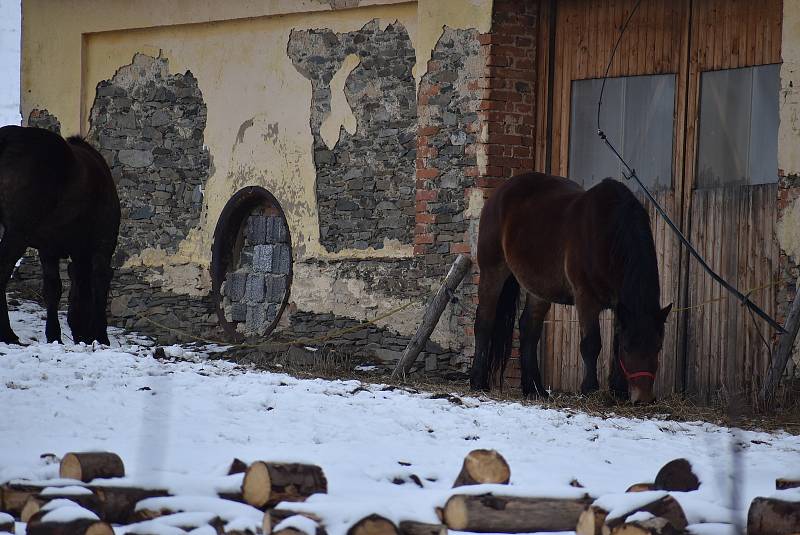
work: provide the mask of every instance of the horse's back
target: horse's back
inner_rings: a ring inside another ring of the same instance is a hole
[[[528,173],[513,177],[498,187],[486,203],[481,216],[478,249],[478,261],[481,271],[508,269],[527,290],[547,300],[568,303],[572,298],[567,288],[563,269],[564,259],[564,244],[568,239],[570,214],[576,202],[585,192],[579,185],[565,178],[539,173]]]

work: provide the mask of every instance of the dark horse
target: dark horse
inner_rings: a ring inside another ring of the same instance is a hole
[[[528,296],[519,322],[522,389],[525,396],[546,396],[538,367],[537,348],[545,316],[552,303],[577,306],[581,338],[580,347],[585,374],[581,387],[583,394],[598,389],[597,358],[601,349],[599,314],[603,309],[614,309],[616,321],[610,382],[611,390],[636,402],[652,402],[658,354],[662,347],[665,322],[672,304],[661,310],[657,260],[647,212],[625,185],[609,178],[587,191],[568,179],[537,173],[528,173],[510,179],[495,190],[482,210],[477,253],[480,271],[479,302],[475,324],[475,355],[471,376],[471,388],[486,390],[497,377],[500,381],[509,355],[520,285]]]
[[[78,136],[64,140],[58,135],[43,129],[7,126],[0,129],[0,222],[4,230],[0,246],[0,342],[20,343],[10,325],[6,299],[6,288],[16,263],[29,246],[38,250],[43,272],[43,294],[47,309],[46,336],[48,342],[61,341],[61,330],[58,318],[58,307],[62,290],[59,266],[60,258],[70,257],[69,274],[71,279],[67,320],[75,342],[98,342],[108,344],[106,312],[107,296],[112,276],[111,259],[116,247],[120,220],[120,207],[115,185],[108,166],[100,153]]]

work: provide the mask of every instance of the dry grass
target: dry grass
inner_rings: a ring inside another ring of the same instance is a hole
[[[392,379],[389,372],[357,371],[353,368],[370,362],[351,353],[321,348],[312,360],[300,361],[287,351],[277,353],[251,352],[229,352],[221,357],[262,369],[287,373],[299,378],[321,378],[331,380],[357,380],[365,383],[382,384],[390,388],[447,399],[456,404],[462,404],[462,397],[476,398],[482,401],[495,401],[516,402],[526,405],[583,413],[604,418],[619,417],[654,419],[683,422],[700,421],[752,430],[776,431],[780,430],[800,435],[800,381],[783,388],[777,409],[769,413],[740,403],[735,413],[731,413],[729,400],[723,393],[710,404],[700,404],[685,396],[673,394],[650,405],[640,406],[616,399],[607,392],[597,392],[588,396],[568,393],[554,393],[546,400],[525,400],[519,389],[509,387],[486,394],[477,394],[470,391],[466,374],[450,379],[438,378],[428,375],[414,374],[404,379]]]

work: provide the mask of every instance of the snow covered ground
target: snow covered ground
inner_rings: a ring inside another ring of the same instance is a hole
[[[623,492],[632,483],[652,481],[661,465],[677,457],[689,458],[703,483],[697,492],[674,494],[684,507],[691,523],[743,519],[749,502],[757,495],[773,495],[775,478],[800,473],[800,439],[788,434],[739,431],[735,437],[742,447],[742,502],[734,512],[727,508],[731,479],[731,430],[709,424],[615,418],[607,419],[513,403],[464,398],[462,404],[353,381],[300,380],[284,374],[267,373],[208,358],[208,352],[172,346],[166,352],[177,359],[157,360],[146,339],[114,331],[114,348],[43,344],[43,311],[24,302],[11,321],[27,347],[0,345],[0,482],[16,478],[45,479],[57,477],[58,466],[40,458],[40,454],[92,450],[116,451],[124,459],[129,481],[167,487],[176,493],[212,497],[218,489],[238,485],[240,476],[225,476],[232,459],[311,462],[322,466],[329,482],[329,494],[313,496],[307,506],[322,514],[332,535],[341,535],[348,524],[373,511],[394,519],[435,520],[434,506],[443,504],[466,453],[475,448],[493,448],[504,454],[512,469],[511,487],[502,492],[529,495],[576,493],[569,483],[575,477],[595,496]],[[409,481],[412,473],[421,479],[424,489]],[[702,533],[730,533],[725,527],[709,530]],[[409,482],[400,486],[391,482],[398,478]]]
[[[20,72],[20,0],[0,0],[0,126],[11,124],[20,124],[19,104]]]

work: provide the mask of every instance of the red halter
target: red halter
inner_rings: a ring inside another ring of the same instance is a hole
[[[645,371],[641,371],[632,373],[629,373],[625,367],[621,355],[619,361],[621,368],[625,375],[627,380],[629,380],[640,377],[648,377],[655,381],[656,377],[654,373],[649,372]]]

